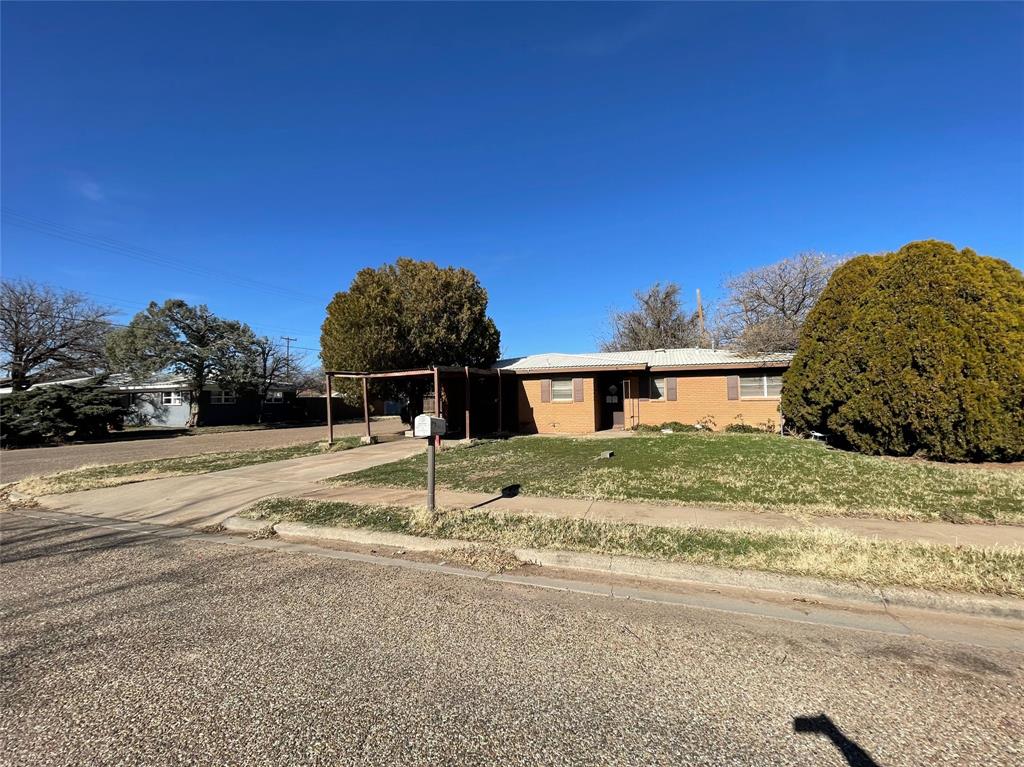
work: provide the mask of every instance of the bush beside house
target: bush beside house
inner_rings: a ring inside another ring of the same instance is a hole
[[[796,355],[784,379],[782,407],[788,423],[799,429],[827,432],[841,444],[869,454],[916,455],[959,461],[1024,459],[1024,275],[1008,263],[933,240],[909,243],[893,254],[860,256],[845,263],[835,273],[803,329]]]

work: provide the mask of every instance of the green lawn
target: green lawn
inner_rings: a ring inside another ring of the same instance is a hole
[[[38,496],[115,486],[165,477],[202,474],[246,466],[321,454],[325,449],[318,443],[314,442],[274,448],[201,454],[128,463],[84,467],[38,477],[29,477],[14,484],[15,489],[27,495]],[[335,441],[332,451],[345,450],[360,446],[360,437],[345,437]]]
[[[900,586],[1024,597],[1024,551],[1017,549],[988,549],[869,540],[834,531],[818,529],[787,531],[725,530],[660,527],[475,511],[445,512],[432,516],[421,510],[396,507],[375,507],[306,499],[270,498],[253,505],[243,516],[268,522],[293,521],[314,525],[349,527],[486,544],[504,549],[543,548],[628,556],[717,567],[753,570],[857,582],[878,586]]]
[[[962,522],[987,521],[1024,525],[1024,471],[1010,468],[964,466],[889,459],[830,449],[819,443],[764,434],[699,434],[684,433],[602,440],[533,437],[481,442],[442,451],[438,457],[437,480],[442,487],[491,493],[516,483],[526,495],[616,500],[639,500],[777,510],[820,515],[872,516],[899,519],[940,519]],[[425,456],[415,457],[335,478],[331,482],[416,487],[424,484]],[[616,452],[611,460],[597,459],[605,449]]]

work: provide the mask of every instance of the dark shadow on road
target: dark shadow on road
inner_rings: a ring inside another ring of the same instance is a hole
[[[511,498],[515,497],[519,494],[521,487],[519,484],[512,484],[501,489],[500,494],[494,497],[470,507],[472,509],[480,508],[481,507],[504,498]]]
[[[793,719],[794,733],[808,733],[825,736],[829,738],[845,759],[850,767],[881,767],[867,751],[845,735],[832,721],[826,714],[820,714],[816,716],[798,716]]]

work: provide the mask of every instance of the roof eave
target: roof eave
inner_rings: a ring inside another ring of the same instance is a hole
[[[650,365],[649,370],[653,372],[659,372],[677,370],[707,370],[742,369],[784,367],[789,367],[792,362],[784,360],[767,360],[769,361],[733,362],[723,361],[719,362],[681,365]]]

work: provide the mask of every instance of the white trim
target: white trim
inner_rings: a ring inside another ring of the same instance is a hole
[[[741,400],[755,400],[770,399],[775,400],[781,398],[781,375],[741,376],[739,377],[739,396]],[[760,379],[760,393],[756,394],[744,394],[744,382],[751,382]],[[769,379],[778,379],[780,390],[778,394],[769,394]]]
[[[651,376],[649,382],[649,400],[657,402],[666,400],[667,396],[667,377],[660,377]],[[655,397],[654,393],[657,388],[659,396]],[[660,381],[661,385],[657,387],[655,381]]]
[[[165,406],[179,406],[184,404],[184,399],[182,395],[182,391],[176,390],[171,391],[163,391],[159,392],[160,398],[160,405]]]
[[[237,400],[236,393],[232,390],[214,390],[210,392],[210,405],[231,405],[236,404]]]
[[[570,403],[574,401],[574,386],[572,378],[557,377],[551,379],[551,403]],[[568,383],[568,392],[567,396],[556,396],[555,387],[556,381],[560,384]]]

